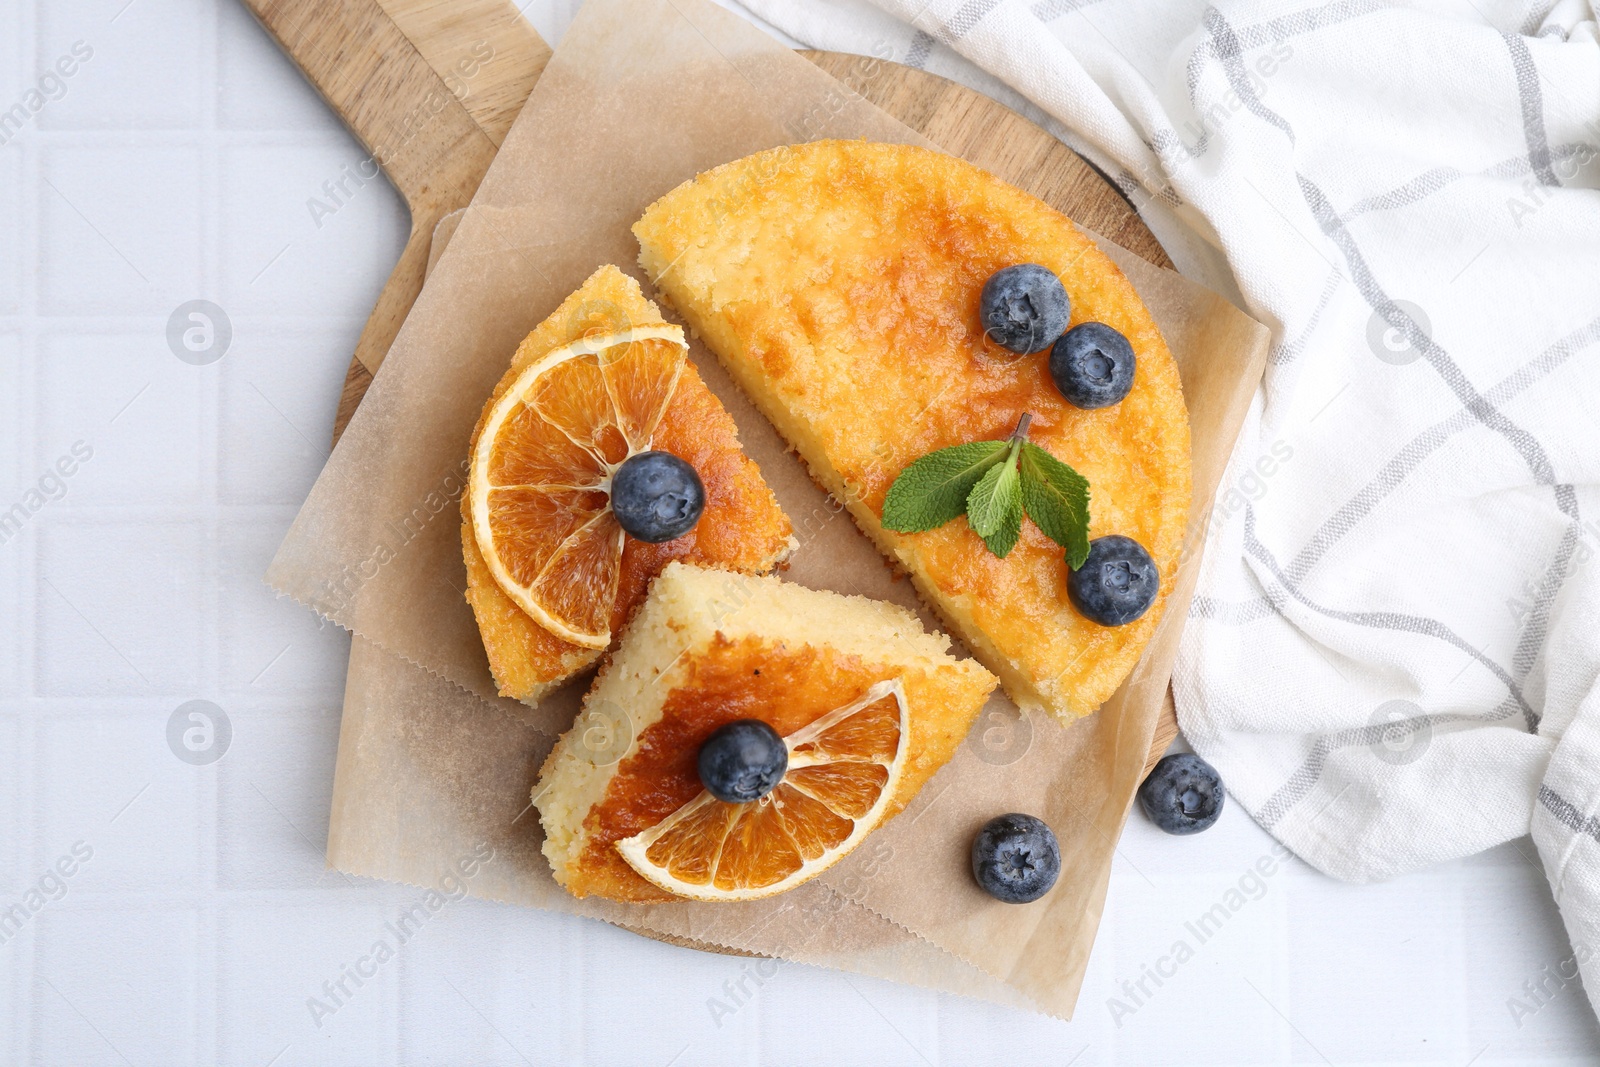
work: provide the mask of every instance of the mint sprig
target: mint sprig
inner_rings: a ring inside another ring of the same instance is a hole
[[[884,506],[884,526],[899,532],[919,532],[934,529],[965,513],[969,495],[984,474],[1007,456],[1010,441],[979,441],[937,450],[918,459],[904,470],[889,489]]]
[[[1023,414],[1014,433],[1006,440],[973,442],[937,450],[914,461],[899,475],[886,496],[882,519],[884,527],[899,532],[919,532],[933,529],[965,513],[972,528],[996,557],[1005,558],[1019,540],[1024,512],[1051,539],[1064,548],[1069,567],[1080,568],[1088,555],[1089,485],[1075,470],[1026,438],[1031,415]]]

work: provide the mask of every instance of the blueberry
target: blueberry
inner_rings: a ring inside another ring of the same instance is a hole
[[[1022,264],[1004,268],[991,276],[983,287],[980,303],[980,317],[987,337],[1009,350],[1023,354],[1035,353],[1049,347],[1065,330],[1070,319],[1069,300],[1063,285],[1053,272],[1037,264]]]
[[[612,477],[611,506],[616,519],[626,533],[639,540],[654,543],[670,541],[687,533],[699,521],[705,506],[705,492],[703,484],[692,466],[675,455],[661,451],[647,451],[630,457],[620,465]]]
[[[1054,832],[1040,819],[1026,814],[1010,813],[993,818],[980,829],[971,846],[971,863],[974,876],[981,888],[997,899],[1009,903],[1026,903],[1039,899],[1053,887],[1060,873],[1061,861],[1059,846]]]
[[[1132,388],[1136,366],[1136,357],[1130,344],[1120,332],[1100,322],[1084,322],[1068,331],[1054,343],[1049,359],[1050,373],[1058,389],[1067,401],[1081,409],[1092,409],[1110,406],[1120,402]]]
[[[767,723],[753,719],[742,719],[727,723],[712,733],[700,748],[697,761],[698,773],[704,787],[717,799],[729,803],[745,803],[758,800],[778,785],[787,770],[788,756],[782,737]]]
[[[1169,755],[1160,760],[1138,790],[1138,798],[1145,813],[1158,828],[1170,834],[1183,835],[1198,833],[1213,825],[1221,813],[1226,795],[1220,777],[1214,768],[1198,756],[1188,753]]]
[[[1136,540],[1120,535],[1108,535],[1091,541],[1088,555],[1082,567],[1068,573],[1067,588],[1069,599],[1081,615],[1103,626],[1118,626],[1134,621],[1143,615],[1155,600],[1159,589],[1159,572],[1147,551]]]

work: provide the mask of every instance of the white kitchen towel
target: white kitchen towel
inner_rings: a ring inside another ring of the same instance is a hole
[[[1573,941],[1573,956],[1552,966],[1562,984],[1582,969],[1593,997],[1600,989],[1600,539],[1600,46],[1590,0],[1442,0],[1181,4],[1093,0],[742,0],[759,15],[811,46],[885,54],[1027,105],[1123,185],[1183,270],[1233,295],[1275,332],[1271,364],[1213,514],[1204,570],[1174,681],[1181,725],[1193,746],[1221,770],[1233,799],[1306,860],[1339,879],[1370,881],[1532,834]],[[1529,1012],[1557,990],[1549,983],[1527,996]]]

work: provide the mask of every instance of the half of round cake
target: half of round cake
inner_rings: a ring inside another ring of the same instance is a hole
[[[642,247],[640,262],[663,294],[802,457],[821,486],[847,505],[860,527],[911,575],[917,588],[1020,704],[1070,718],[1096,709],[1126,678],[1156,630],[1180,557],[1191,490],[1188,421],[1176,365],[1148,310],[1123,274],[1066,216],[968,162],[919,147],[853,141],[823,141],[774,149],[710,170],[661,197],[633,227]],[[1103,626],[1079,614],[1069,602],[1064,551],[1030,522],[1005,559],[992,554],[963,517],[926,532],[896,533],[881,523],[885,496],[898,475],[914,460],[944,447],[1009,436],[1023,413],[1032,415],[1030,439],[1087,478],[1090,486],[1090,538],[1119,533],[1144,545],[1160,572],[1161,595],[1143,616],[1123,626]],[[1124,334],[1137,356],[1133,389],[1120,403],[1088,411],[1068,404],[1050,377],[1048,351],[1018,356],[991,341],[980,322],[980,295],[987,279],[1006,266],[1040,264],[1061,279],[1070,300],[1071,325],[1099,321]]]
[[[926,633],[915,615],[895,605],[806,588],[777,579],[671,563],[663,570],[588,694],[577,721],[549,755],[533,794],[546,835],[544,850],[558,882],[578,897],[594,894],[620,901],[747,900],[785,890],[820,873],[906,805],[955,751],[998,680],[974,660],[950,656],[948,636]],[[785,738],[790,750],[787,774],[776,790],[748,804],[723,803],[704,791],[696,768],[699,748],[716,729],[738,719],[759,719]]]

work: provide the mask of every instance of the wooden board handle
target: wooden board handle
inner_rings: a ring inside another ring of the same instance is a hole
[[[470,92],[468,78],[449,86],[376,0],[242,0],[377,161],[409,204],[427,198],[441,168],[449,166],[449,158],[438,150],[449,145],[492,158],[496,147],[473,119],[457,94]]]
[[[245,5],[288,54],[364,146],[404,198],[411,213],[411,230],[404,252],[384,288],[357,344],[356,359],[370,372],[376,372],[422,286],[432,232],[440,217],[467,205],[527,93],[550,55],[549,48],[502,0],[492,0],[488,18],[464,22],[462,8],[486,7],[484,0],[444,4],[439,0],[243,0]],[[390,9],[429,43],[426,54],[414,44]]]

